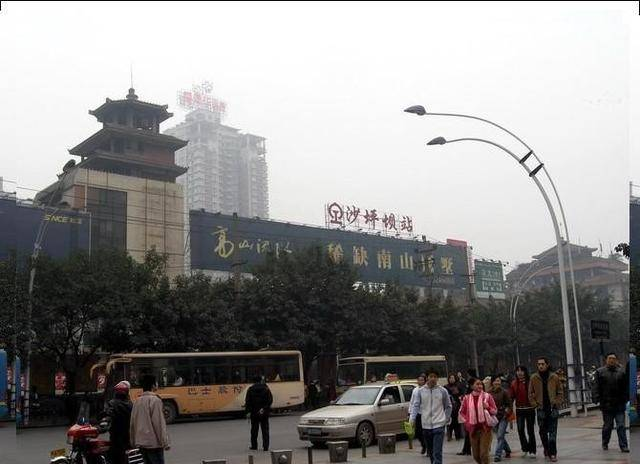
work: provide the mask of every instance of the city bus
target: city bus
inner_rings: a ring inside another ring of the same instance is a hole
[[[92,370],[93,376],[104,379],[106,398],[110,398],[113,386],[124,379],[131,383],[131,399],[135,401],[142,393],[140,380],[144,374],[152,374],[156,377],[158,385],[157,393],[163,401],[165,419],[169,424],[182,415],[203,415],[219,413],[235,413],[243,411],[246,391],[256,377],[260,377],[268,384],[273,396],[272,409],[292,409],[304,403],[304,386],[302,357],[300,351],[255,351],[249,352],[145,353],[132,353],[112,355],[106,364],[96,365]]]
[[[398,381],[409,380],[414,380],[419,373],[426,372],[431,369],[435,369],[439,374],[439,384],[444,385],[447,380],[447,363],[445,355],[428,355],[420,356],[408,355],[406,356],[362,356],[341,358],[338,360],[336,393],[341,394],[352,386],[370,382],[383,381],[387,374],[391,374],[393,379]]]

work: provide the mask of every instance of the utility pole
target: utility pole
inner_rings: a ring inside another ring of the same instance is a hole
[[[474,368],[477,376],[480,376],[479,367],[477,348],[477,342],[476,325],[472,321],[472,355]],[[471,272],[473,273],[461,275],[461,277],[468,277],[468,310],[472,312],[474,307],[475,301],[475,297],[473,292],[472,279],[473,277],[475,280],[475,273]]]

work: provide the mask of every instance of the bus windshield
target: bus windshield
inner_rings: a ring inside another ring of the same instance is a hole
[[[352,364],[344,364],[338,366],[337,375],[337,385],[342,387],[346,386],[361,385],[364,379],[364,363],[356,363]]]

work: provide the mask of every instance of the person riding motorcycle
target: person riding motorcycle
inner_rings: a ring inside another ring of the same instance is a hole
[[[127,457],[126,452],[130,447],[130,433],[129,431],[132,406],[129,396],[130,384],[126,381],[122,381],[114,386],[114,398],[107,403],[103,416],[110,433],[110,464],[127,464]]]

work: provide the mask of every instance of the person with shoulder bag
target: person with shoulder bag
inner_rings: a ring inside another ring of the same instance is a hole
[[[529,401],[528,390],[530,380],[528,370],[525,366],[520,365],[516,367],[516,377],[512,382],[509,390],[511,399],[515,402],[515,412],[518,434],[522,452],[524,457],[536,458],[535,419],[535,409]]]
[[[492,430],[499,422],[496,416],[497,412],[497,408],[494,400],[492,396],[484,391],[483,381],[479,379],[474,379],[472,385],[472,389],[471,393],[464,397],[460,408],[459,417],[459,422],[464,423],[465,430],[470,439],[472,454],[475,462],[479,464],[489,464],[489,460],[492,438]]]
[[[492,388],[490,392],[493,398],[497,408],[497,412],[496,417],[499,422],[494,428],[494,432],[496,435],[496,444],[494,462],[500,462],[502,458],[502,454],[504,451],[506,459],[511,457],[511,450],[509,444],[506,439],[507,427],[509,423],[508,418],[511,412],[511,400],[507,391],[502,388],[502,379],[500,375],[492,376]]]

